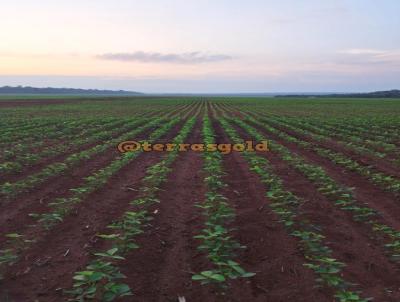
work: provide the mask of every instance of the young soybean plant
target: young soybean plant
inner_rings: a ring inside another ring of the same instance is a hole
[[[207,253],[207,257],[213,265],[214,269],[201,272],[192,276],[192,280],[200,281],[202,285],[209,284],[215,284],[223,295],[228,287],[228,280],[232,279],[253,277],[256,273],[247,272],[236,262],[232,260],[235,256],[236,251],[245,247],[236,242],[231,235],[231,231],[227,225],[235,218],[235,212],[229,205],[226,197],[221,194],[220,190],[226,186],[222,179],[224,174],[221,163],[221,154],[214,152],[204,154],[204,165],[203,169],[206,173],[204,180],[208,190],[205,201],[197,206],[203,210],[203,213],[206,218],[205,228],[194,238],[199,239],[203,242],[198,248],[199,250]],[[203,135],[205,144],[210,144],[215,142],[213,129],[209,117],[203,118]]]
[[[331,249],[324,244],[324,236],[316,230],[321,228],[307,221],[297,218],[299,208],[303,202],[302,200],[292,193],[286,190],[281,179],[270,171],[273,171],[267,158],[261,157],[254,153],[244,153],[244,157],[249,163],[250,169],[259,175],[262,183],[266,184],[267,190],[267,196],[270,200],[270,207],[280,218],[281,223],[283,223],[291,235],[299,239],[307,262],[303,265],[314,271],[318,277],[316,281],[335,290],[335,298],[341,302],[366,302],[371,300],[371,298],[363,298],[359,292],[349,290],[353,285],[342,278],[342,268],[346,265],[333,258]],[[223,128],[233,141],[240,143],[242,140],[228,121],[223,119],[220,122]],[[265,138],[253,128],[242,121],[231,121],[238,124],[256,139],[262,140]],[[286,154],[287,158],[291,158],[291,154]]]
[[[68,293],[77,297],[68,301],[73,301],[82,302],[88,299],[92,299],[96,301],[101,301],[106,302],[113,301],[118,297],[122,297],[132,295],[131,291],[128,285],[119,282],[117,281],[126,277],[119,272],[118,268],[111,263],[107,261],[107,258],[116,259],[125,259],[117,254],[118,250],[116,249],[112,249],[101,255],[95,255],[104,259],[94,261],[86,267],[87,270],[76,273],[73,278],[75,282],[73,290],[68,291]],[[101,283],[97,282],[100,280],[107,280],[107,282]]]
[[[94,253],[94,260],[81,271],[75,272],[73,279],[74,279],[73,289],[65,291],[68,294],[73,297],[70,301],[81,302],[90,300],[106,302],[113,301],[119,298],[132,295],[129,285],[122,283],[122,280],[126,278],[119,270],[120,262],[126,260],[124,257],[133,250],[139,248],[135,241],[135,237],[143,232],[143,229],[152,218],[146,207],[152,204],[159,202],[158,198],[158,194],[161,184],[166,181],[168,173],[171,171],[170,167],[178,156],[178,152],[170,152],[168,156],[156,164],[146,169],[146,176],[142,179],[139,197],[131,202],[132,208],[127,211],[119,220],[110,224],[107,228],[113,232],[110,234],[97,234],[98,237],[109,241],[112,247],[106,251]],[[182,141],[190,132],[196,120],[190,119],[183,127],[174,141]]]

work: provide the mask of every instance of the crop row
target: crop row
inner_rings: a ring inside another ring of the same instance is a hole
[[[374,233],[387,239],[383,246],[392,260],[400,261],[400,232],[382,222],[381,215],[377,211],[358,201],[354,196],[352,189],[336,183],[325,171],[322,167],[308,163],[304,158],[295,154],[285,147],[277,143],[270,139],[269,142],[272,150],[280,155],[283,160],[314,183],[320,192],[333,202],[335,206],[344,211],[351,213],[352,217],[355,221],[365,223]],[[235,123],[246,130],[249,134],[258,139],[263,137],[255,128],[240,120],[234,120]]]
[[[69,156],[62,162],[58,162],[48,165],[40,171],[21,180],[11,183],[7,182],[0,185],[0,195],[6,198],[12,198],[23,192],[29,191],[49,178],[65,173],[74,167],[98,154],[103,152],[123,141],[131,139],[133,134],[137,134],[137,129],[125,133],[102,144],[97,145],[88,149],[73,154]],[[137,119],[124,125],[124,129],[129,129],[134,128],[146,122],[146,119]],[[161,121],[159,118],[144,125],[145,129],[147,129],[158,125]],[[105,131],[108,137],[114,133],[120,133],[118,129],[112,133]],[[99,135],[103,135],[100,131]]]
[[[52,144],[57,143],[65,143],[68,138],[73,138],[77,135],[83,135],[87,131],[91,130],[99,125],[99,119],[94,119],[89,121],[84,120],[80,121],[72,120],[65,121],[62,123],[62,127],[58,127],[58,129],[50,132],[46,138],[41,140],[33,141],[7,143],[2,146],[2,151],[0,157],[3,161],[14,160],[23,155],[27,153],[31,153],[36,152],[43,149],[43,146],[48,147],[52,147]],[[107,118],[109,119],[102,120],[100,125],[106,125],[118,121],[113,118]],[[37,131],[39,132],[43,131],[47,132],[48,130],[44,129],[44,130],[41,129]],[[47,146],[44,145],[47,143]]]
[[[131,162],[139,156],[142,152],[131,152],[123,154],[112,162],[107,166],[98,170],[91,175],[85,178],[84,184],[76,188],[70,189],[72,196],[65,198],[59,198],[48,204],[53,209],[49,212],[39,214],[35,213],[29,214],[38,220],[39,225],[45,229],[49,229],[55,225],[63,221],[64,217],[69,214],[76,204],[80,203],[91,193],[97,190],[107,183],[108,179],[126,165]],[[7,234],[10,239],[5,245],[9,248],[3,248],[0,252],[0,264],[12,264],[17,260],[17,256],[33,242],[35,242],[35,238],[28,238],[25,236],[17,233]],[[179,118],[175,118],[162,126],[150,134],[149,139],[151,142],[159,138],[170,130],[172,126],[179,122]],[[143,126],[136,129],[131,135],[134,136],[144,131],[149,126]],[[155,124],[159,124],[161,119],[152,121]],[[18,244],[15,248],[15,238],[18,238]]]
[[[44,149],[38,152],[34,151],[30,153],[27,151],[17,156],[12,148],[8,154],[10,157],[11,153],[15,156],[11,161],[7,161],[0,164],[0,175],[5,175],[5,174],[21,172],[25,166],[37,163],[44,159],[48,159],[60,155],[69,150],[73,151],[79,149],[80,146],[98,141],[109,139],[115,134],[115,128],[120,132],[127,130],[125,126],[125,121],[115,121],[102,124],[95,123],[91,129],[87,127],[91,125],[81,125],[83,131],[78,135],[75,133],[59,137],[60,142],[50,147]],[[25,145],[29,147],[29,144]]]
[[[34,133],[39,133],[44,128],[49,128],[53,130],[57,128],[57,124],[56,124],[54,119],[34,119],[33,121],[29,121],[28,123],[18,127],[10,127],[2,130],[0,134],[0,139],[2,144],[8,142],[14,142],[20,139],[28,137],[29,138]]]
[[[14,146],[20,144],[36,143],[36,142],[51,138],[57,138],[57,132],[72,123],[78,124],[95,122],[122,119],[119,117],[112,117],[108,116],[99,118],[99,117],[88,116],[79,117],[75,116],[58,118],[50,117],[52,118],[37,118],[27,121],[21,121],[24,125],[20,127],[11,127],[6,131],[0,132],[0,146],[5,147],[8,145]],[[152,109],[141,110],[133,114],[133,117],[145,116],[153,113],[157,113],[156,108],[150,108]],[[122,120],[127,120],[127,118],[123,116]],[[129,117],[132,118],[132,114]]]
[[[69,137],[73,138],[76,135],[81,133],[83,129],[91,127],[89,126],[96,127],[99,123],[99,119],[84,119],[80,120],[70,119],[60,122],[58,122],[56,127],[52,125],[42,128],[34,130],[32,132],[29,136],[23,139],[6,142],[1,143],[1,158],[4,160],[11,160],[16,157],[23,155],[28,152],[32,153],[40,150],[44,147],[51,147],[52,145],[65,143],[66,138]],[[118,121],[113,118],[108,118],[103,120],[105,124]]]
[[[51,137],[55,137],[57,135],[57,131],[62,130],[66,126],[71,123],[90,123],[96,120],[92,118],[84,118],[79,121],[67,119],[67,120],[60,122],[60,119],[50,118],[52,119],[44,119],[45,122],[39,119],[35,119],[31,124],[24,127],[23,126],[21,130],[17,129],[11,129],[3,134],[0,139],[1,139],[1,146],[3,147],[9,145],[7,144],[13,145],[21,143],[33,142]]]
[[[303,120],[302,123],[308,126],[314,130],[320,129],[325,132],[329,131],[335,135],[335,136],[339,135],[342,137],[349,136],[352,140],[360,142],[362,141],[369,146],[377,150],[382,149],[386,152],[391,152],[396,150],[397,146],[391,142],[395,141],[394,142],[398,141],[398,137],[399,133],[395,133],[387,132],[385,128],[381,126],[373,125],[378,128],[374,131],[371,127],[371,122],[365,123],[364,129],[360,127],[352,125],[352,121],[336,122],[335,124],[327,123],[323,123],[322,121],[316,122],[313,121],[307,122]]]
[[[195,236],[196,239],[200,239],[202,243],[198,248],[201,251],[206,253],[208,258],[212,264],[213,268],[193,275],[191,279],[199,281],[203,284],[217,284],[220,289],[225,290],[229,279],[246,278],[254,276],[254,273],[246,272],[234,259],[237,250],[245,248],[233,238],[229,225],[235,218],[235,213],[234,209],[230,207],[227,199],[221,192],[226,185],[223,181],[224,171],[223,173],[221,153],[217,152],[203,152],[204,164],[203,169],[205,173],[204,181],[207,189],[205,200],[196,206],[202,209],[205,220],[205,225],[200,234]],[[210,119],[206,115],[203,119],[203,127],[202,131],[204,144],[215,144],[215,136]]]
[[[319,155],[328,159],[334,163],[350,171],[356,172],[369,180],[373,183],[388,191],[398,194],[400,191],[400,180],[397,178],[376,170],[376,167],[363,165],[340,152],[336,152],[313,143],[301,140],[277,129],[265,123],[260,122],[254,119],[248,119],[253,123],[264,128],[268,131],[289,142],[294,143],[306,149],[309,149],[315,152]]]
[[[384,119],[380,118],[379,120],[361,118],[361,119],[354,118],[350,120],[346,119],[347,120],[320,121],[322,120],[312,121],[309,122],[316,126],[320,125],[328,130],[342,131],[342,132],[350,134],[358,135],[362,137],[368,137],[374,140],[390,143],[392,142],[399,143],[399,139],[400,132],[398,128],[398,121],[396,124],[396,120],[386,118]]]
[[[297,122],[292,118],[279,118],[269,117],[268,121],[277,125],[282,126],[290,130],[297,131],[312,138],[322,142],[331,142],[333,138],[341,138],[342,140],[335,140],[335,142],[356,153],[369,155],[378,159],[387,157],[391,152],[396,150],[396,145],[386,143],[379,141],[374,141],[360,138],[358,134],[341,134],[337,131],[333,129],[328,130],[323,127],[311,126],[305,122]]]
[[[253,152],[242,152],[243,156],[249,164],[250,169],[258,175],[265,186],[267,191],[266,196],[270,202],[269,205],[273,212],[277,214],[281,222],[285,227],[290,235],[298,239],[302,247],[303,253],[307,261],[304,265],[315,272],[318,277],[316,281],[335,290],[336,299],[341,302],[364,302],[370,300],[362,298],[360,293],[351,290],[352,284],[342,277],[342,270],[345,264],[332,257],[332,250],[326,245],[324,236],[320,230],[322,228],[316,224],[312,224],[306,219],[301,219],[299,212],[304,201],[291,192],[286,190],[281,179],[272,172],[272,168],[269,162],[266,158],[260,156]],[[243,139],[239,136],[228,120],[222,118],[220,122],[225,131],[234,143],[243,143]],[[265,140],[265,138],[257,133],[253,133],[253,129],[249,128],[242,124],[245,129],[254,134],[255,137],[260,140]]]
[[[71,290],[65,292],[72,297],[72,301],[85,301],[88,299],[94,299],[97,301],[112,301],[117,298],[125,296],[132,295],[131,287],[121,282],[125,277],[120,271],[119,267],[121,262],[126,260],[126,255],[133,250],[139,248],[134,238],[142,232],[152,218],[151,213],[148,208],[153,205],[160,202],[158,195],[161,185],[166,182],[167,176],[171,170],[170,168],[178,156],[178,151],[171,151],[166,157],[156,164],[148,168],[145,176],[142,180],[137,198],[130,202],[130,207],[119,220],[116,220],[107,227],[110,231],[105,234],[98,234],[98,237],[108,241],[110,246],[104,251],[94,252],[92,261],[86,266],[84,270],[75,272],[73,278],[74,282]],[[195,119],[193,118],[187,121],[177,136],[172,140],[176,143],[181,143],[190,133],[195,123]]]
[[[346,149],[350,150],[357,154],[369,156],[372,160],[386,159],[389,163],[397,165],[400,164],[398,147],[394,144],[385,142],[377,139],[373,140],[364,138],[359,134],[348,134],[350,133],[340,134],[338,130],[333,128],[331,129],[327,129],[323,126],[312,126],[305,122],[296,123],[293,118],[288,119],[284,118],[280,118],[279,123],[281,125],[288,129],[295,131],[301,131],[302,134],[310,136],[319,141],[324,141],[329,142],[330,137],[338,137],[344,140],[343,141],[335,140],[335,142],[341,145]]]
[[[99,119],[95,119],[87,121],[83,120],[78,121],[74,120],[64,122],[57,127],[63,127],[57,131],[52,131],[46,136],[46,140],[56,137],[57,141],[54,145],[37,152],[37,149],[44,144],[44,140],[40,140],[35,142],[27,142],[14,144],[5,148],[4,157],[10,160],[0,164],[0,174],[4,174],[20,172],[25,165],[31,165],[36,163],[43,159],[48,159],[56,156],[71,149],[73,150],[84,144],[92,143],[98,140],[102,140],[109,139],[127,129],[129,119],[106,118],[101,120],[99,125]],[[49,133],[49,129],[39,129],[39,132]],[[115,128],[119,131],[102,132],[102,130],[111,130]],[[28,152],[29,149],[36,151],[32,152]],[[172,117],[177,115],[173,113]],[[152,113],[153,111],[148,111]]]

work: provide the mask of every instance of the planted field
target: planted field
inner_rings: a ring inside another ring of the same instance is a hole
[[[400,101],[380,99],[336,99],[152,98],[139,97],[121,99],[0,101],[0,301],[18,302],[81,301],[225,301],[384,302],[400,302]],[[224,144],[215,152],[204,150],[199,145],[180,149],[156,150],[155,144]],[[147,142],[155,149],[121,153],[116,146],[125,141]],[[227,144],[245,144],[268,141],[268,150],[228,150]]]

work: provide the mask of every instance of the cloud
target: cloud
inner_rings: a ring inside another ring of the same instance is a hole
[[[353,55],[380,55],[385,53],[387,52],[383,50],[371,49],[363,49],[355,48],[353,49],[348,49],[339,51],[339,53]]]
[[[221,54],[209,54],[198,52],[180,53],[182,54],[170,53],[165,54],[154,52],[150,52],[136,51],[138,52],[126,53],[107,53],[95,56],[96,58],[104,60],[119,61],[128,62],[133,61],[147,63],[169,63],[188,64],[192,64],[214,62],[224,61],[233,59],[232,57],[227,55]]]
[[[353,64],[400,64],[400,50],[390,50],[370,49],[356,48],[354,49],[349,49],[338,51],[339,57],[338,63]]]

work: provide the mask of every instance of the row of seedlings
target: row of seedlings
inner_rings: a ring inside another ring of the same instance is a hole
[[[259,126],[288,142],[295,143],[303,148],[311,150],[317,153],[317,154],[350,171],[356,172],[370,181],[374,184],[386,190],[395,194],[400,194],[400,180],[393,176],[388,175],[382,172],[377,171],[375,167],[362,165],[357,161],[352,159],[340,152],[336,152],[330,149],[319,146],[317,144],[305,141],[289,135],[269,125],[251,118],[247,118],[247,121]]]
[[[199,281],[203,284],[212,284],[217,286],[220,294],[224,294],[229,285],[229,279],[245,278],[254,277],[255,273],[245,271],[238,262],[234,261],[237,251],[246,248],[235,240],[232,234],[232,230],[229,226],[231,222],[235,219],[235,211],[229,204],[227,198],[220,192],[227,186],[223,181],[224,174],[222,164],[222,155],[218,152],[204,152],[204,168],[205,176],[204,180],[207,190],[204,201],[196,206],[202,209],[205,220],[205,224],[200,234],[194,237],[201,240],[201,244],[198,248],[201,252],[205,252],[213,267],[211,270],[207,270],[197,273],[192,276],[193,280]],[[204,144],[215,144],[215,135],[209,116],[203,117],[203,127],[202,131]]]
[[[306,219],[301,219],[301,206],[305,201],[286,189],[281,179],[272,172],[272,168],[267,158],[258,155],[254,152],[248,152],[246,151],[242,153],[248,163],[251,170],[259,176],[267,191],[266,196],[270,202],[268,204],[272,211],[277,214],[281,222],[285,227],[290,235],[298,239],[303,251],[304,256],[307,261],[304,265],[314,271],[318,278],[315,280],[320,284],[333,289],[335,298],[341,302],[365,302],[371,300],[363,298],[361,293],[357,291],[351,290],[354,285],[347,281],[342,276],[342,270],[345,264],[339,261],[332,256],[332,250],[325,244],[326,240],[321,230],[321,227],[311,223]],[[243,139],[238,135],[236,131],[226,119],[221,119],[220,122],[225,131],[234,143],[244,143]],[[261,141],[266,140],[263,136],[258,133],[253,133],[255,138]]]
[[[120,267],[126,259],[127,255],[135,249],[140,248],[136,242],[136,236],[143,233],[146,226],[150,226],[149,222],[152,220],[153,213],[148,209],[152,206],[160,202],[159,195],[161,185],[165,183],[168,175],[171,171],[171,167],[177,158],[179,152],[177,149],[170,152],[166,157],[156,164],[148,168],[146,172],[146,176],[142,179],[140,188],[138,193],[138,197],[131,201],[129,207],[122,217],[110,224],[107,228],[109,232],[98,234],[98,237],[108,242],[108,247],[104,250],[95,252],[91,261],[84,270],[75,272],[73,278],[73,288],[65,292],[71,297],[71,301],[84,301],[88,300],[103,301],[112,301],[120,297],[132,295],[132,292],[129,286],[123,282],[124,276],[120,271]],[[189,135],[195,123],[195,119],[193,118],[187,121],[178,135],[174,138],[173,142],[177,144],[182,143],[185,138]]]
[[[295,154],[285,147],[270,140],[269,141],[273,151],[279,154],[281,158],[315,184],[320,192],[333,202],[333,204],[342,210],[350,212],[354,221],[363,223],[370,227],[378,236],[386,239],[383,245],[390,259],[397,262],[400,261],[400,231],[397,230],[383,222],[382,215],[375,210],[360,202],[355,198],[351,188],[338,184],[335,180],[330,177],[322,167],[309,163],[302,157]],[[262,137],[262,135],[253,127],[240,120],[236,120],[235,123],[244,129],[254,137]]]
[[[98,136],[108,140],[104,143],[100,143],[88,149],[70,155],[61,162],[56,162],[46,166],[38,172],[28,176],[23,179],[16,181],[12,183],[6,182],[0,185],[0,196],[7,200],[14,198],[20,193],[27,192],[52,177],[66,173],[83,162],[88,160],[106,151],[122,142],[130,139],[135,135],[139,133],[138,128],[140,132],[150,128],[155,127],[160,124],[163,119],[161,118],[148,122],[145,118],[141,118],[128,123],[123,127],[124,131],[129,131],[122,134],[117,137],[109,139],[116,133],[121,133],[121,130],[118,129],[114,131],[104,131],[104,133],[99,133]],[[128,130],[133,128],[134,130]]]
[[[48,230],[57,224],[63,221],[64,217],[73,210],[75,205],[82,202],[90,194],[105,185],[111,176],[116,174],[122,168],[137,158],[141,153],[141,151],[124,153],[114,160],[106,167],[99,169],[91,175],[85,178],[84,184],[79,187],[71,189],[72,195],[66,198],[59,198],[48,204],[52,211],[44,213],[33,213],[29,215],[38,220],[38,226]],[[8,240],[0,251],[0,269],[2,266],[4,272],[5,266],[14,264],[18,259],[18,255],[28,248],[31,244],[35,242],[35,238],[28,238],[25,235],[17,233],[6,234]],[[175,118],[150,134],[149,141],[152,142],[158,139],[168,132],[173,126],[179,122],[180,118]],[[136,135],[148,127],[144,126],[136,129],[132,135]],[[159,125],[161,119],[153,122]]]

